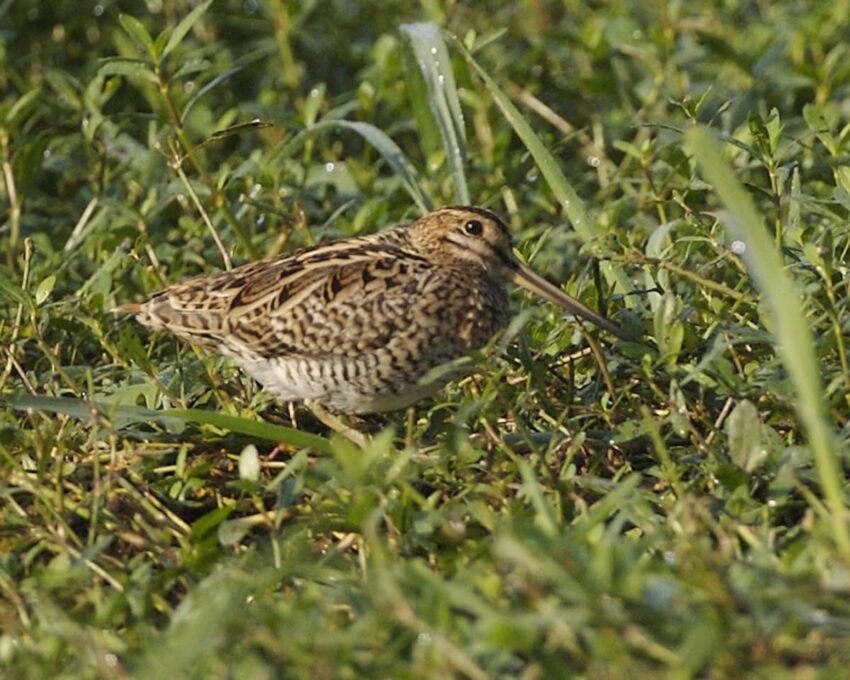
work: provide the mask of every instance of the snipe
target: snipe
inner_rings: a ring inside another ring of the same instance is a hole
[[[172,333],[182,339],[233,359],[250,375],[284,401],[308,400],[346,413],[366,413],[399,409],[435,392],[453,376],[425,385],[421,379],[433,368],[483,346],[510,319],[505,281],[509,280],[624,339],[623,330],[534,273],[514,256],[507,226],[493,212],[473,207],[447,207],[435,211],[406,226],[363,237],[349,238],[172,285],[141,304],[126,305],[118,311],[133,312],[143,325]]]

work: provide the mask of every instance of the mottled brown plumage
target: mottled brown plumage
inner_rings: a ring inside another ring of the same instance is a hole
[[[193,279],[167,287],[143,304],[125,306],[143,325],[170,332],[182,339],[231,358],[284,401],[310,400],[343,412],[362,413],[398,409],[438,390],[451,376],[427,385],[421,379],[433,368],[483,346],[509,319],[505,280],[513,281],[622,337],[622,330],[533,273],[514,257],[507,226],[492,212],[472,207],[449,207],[432,212],[410,225],[367,236],[346,239],[295,252],[276,259],[249,264],[223,273]]]

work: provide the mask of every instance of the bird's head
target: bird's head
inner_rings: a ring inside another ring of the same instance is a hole
[[[412,242],[430,258],[439,263],[478,268],[498,276],[514,259],[510,234],[507,227],[497,215],[485,209],[463,206],[452,206],[439,209],[425,215],[410,226]]]
[[[481,208],[466,206],[451,206],[436,210],[422,217],[409,227],[411,242],[432,260],[440,264],[476,268],[496,278],[509,280],[544,299],[561,307],[572,313],[593,323],[622,339],[628,339],[627,334],[622,329],[544,279],[517,258],[513,251],[512,240],[507,226],[495,213]]]

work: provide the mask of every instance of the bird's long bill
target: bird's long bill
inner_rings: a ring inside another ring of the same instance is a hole
[[[595,312],[579,301],[571,297],[536,273],[524,264],[517,262],[518,267],[512,270],[512,277],[513,282],[540,297],[563,308],[569,312],[595,324],[617,337],[624,340],[630,338],[623,329],[608,319]]]

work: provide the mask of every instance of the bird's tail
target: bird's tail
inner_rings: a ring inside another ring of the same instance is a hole
[[[222,346],[222,331],[223,317],[206,309],[183,308],[175,305],[173,300],[168,294],[158,294],[143,303],[131,303],[114,307],[112,312],[116,314],[134,314],[136,321],[153,330],[168,332],[187,342],[224,353]]]

